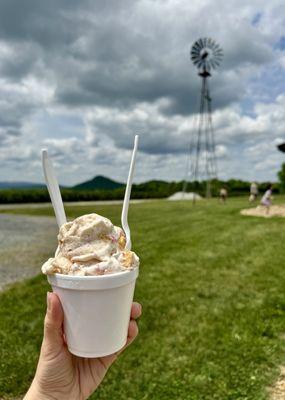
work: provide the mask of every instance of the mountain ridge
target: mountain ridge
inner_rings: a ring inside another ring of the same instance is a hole
[[[88,190],[92,189],[103,190],[111,190],[121,188],[125,186],[125,184],[116,181],[110,178],[106,177],[102,175],[99,175],[87,181],[80,183],[76,185],[72,186],[72,189],[81,190]]]
[[[26,189],[35,188],[44,188],[45,186],[45,184],[41,183],[36,183],[24,181],[23,182],[19,181],[1,181],[0,184],[0,189],[21,189],[28,188]]]

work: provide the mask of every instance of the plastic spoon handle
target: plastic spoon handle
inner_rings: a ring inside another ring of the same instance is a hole
[[[42,162],[45,179],[48,190],[54,210],[58,226],[61,227],[66,221],[66,217],[63,204],[61,195],[57,179],[54,170],[52,163],[48,155],[47,149],[42,150]]]
[[[126,237],[126,244],[125,248],[128,250],[132,249],[131,248],[131,240],[130,229],[128,223],[128,213],[131,190],[134,172],[135,163],[138,144],[139,135],[135,135],[134,146],[131,161],[128,178],[125,193],[122,211],[121,219],[122,227],[125,233]]]

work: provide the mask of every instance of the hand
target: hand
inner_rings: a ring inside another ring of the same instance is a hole
[[[59,299],[55,293],[47,293],[47,300],[48,306],[44,326],[44,335],[37,370],[32,384],[24,400],[83,400],[88,398],[99,385],[103,379],[107,371],[120,353],[134,340],[138,333],[138,328],[135,319],[141,315],[141,305],[138,303],[133,303],[131,313],[131,318],[129,326],[127,343],[123,350],[118,353],[104,357],[91,359],[78,357],[70,353],[65,342],[63,332],[63,310]]]

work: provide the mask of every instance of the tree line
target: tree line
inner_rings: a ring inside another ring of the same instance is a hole
[[[169,182],[155,180],[144,183],[133,185],[132,192],[132,198],[137,199],[166,198],[179,191],[182,191],[184,182]],[[119,200],[123,199],[125,187],[109,190],[94,190],[90,189],[86,190],[72,189],[62,188],[61,190],[63,201]],[[4,189],[0,190],[0,204],[15,203],[26,203],[30,202],[34,203],[49,202],[50,198],[47,190],[42,188],[32,189]],[[217,197],[222,186],[227,189],[230,196],[240,196],[249,194],[250,182],[234,179],[224,181],[215,179],[211,183],[212,196]],[[187,192],[194,192],[204,196],[206,191],[206,181],[199,182],[195,181],[187,183]],[[274,184],[274,191],[278,193],[285,189],[285,164],[283,164],[283,170],[280,171],[280,183]],[[259,183],[259,189],[260,193],[264,192],[269,182]]]

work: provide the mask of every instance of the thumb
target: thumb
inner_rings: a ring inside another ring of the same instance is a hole
[[[61,348],[63,344],[63,327],[62,329],[63,321],[63,310],[59,299],[57,295],[54,293],[47,292],[47,310],[44,323],[44,332],[43,349],[50,355],[58,353]]]

